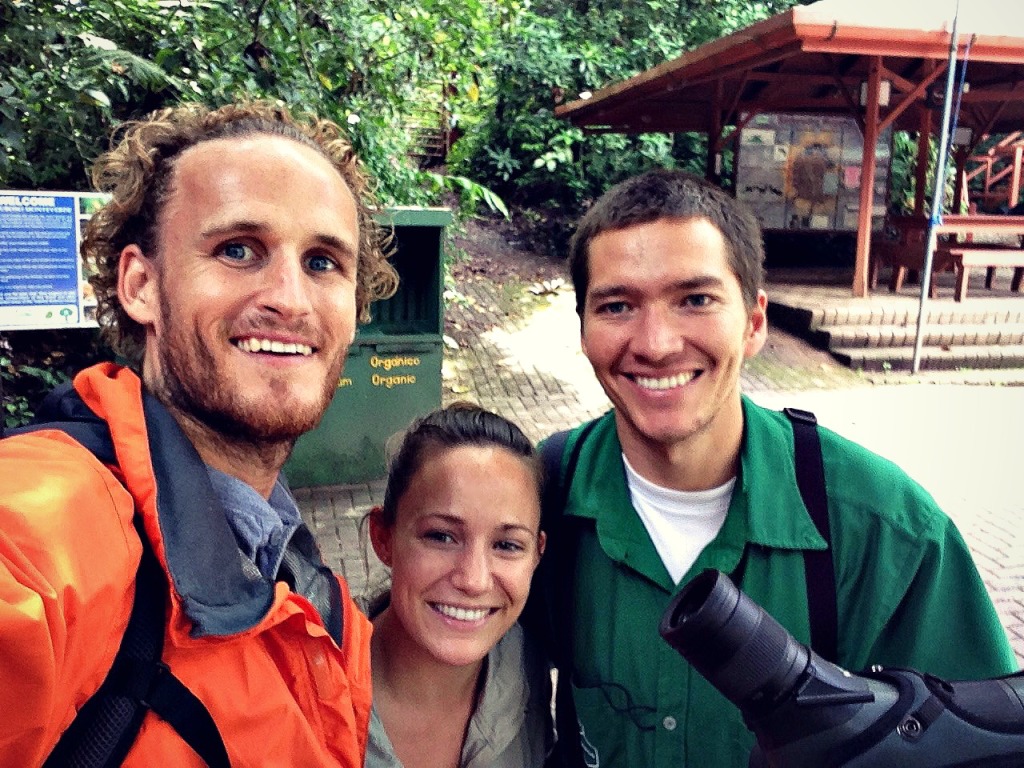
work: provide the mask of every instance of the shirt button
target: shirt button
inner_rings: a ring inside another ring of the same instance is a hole
[[[677,722],[675,718],[671,716],[666,716],[663,720],[663,725],[665,729],[669,731],[673,731],[677,726]]]

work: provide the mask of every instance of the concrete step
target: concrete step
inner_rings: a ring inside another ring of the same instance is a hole
[[[909,302],[881,304],[871,303],[855,303],[820,306],[811,306],[770,301],[768,311],[769,321],[789,331],[799,333],[801,329],[822,329],[834,326],[916,326],[919,309],[918,303]],[[1024,299],[967,300],[961,303],[947,302],[932,302],[925,305],[925,325],[939,324],[952,325],[1024,323]]]
[[[953,370],[961,368],[1024,368],[1024,344],[1012,345],[992,345],[951,347],[929,346],[922,347],[921,368],[925,370]],[[840,362],[852,368],[866,371],[907,370],[912,369],[913,351],[912,347],[844,347],[830,350],[833,356]]]
[[[1024,322],[1016,323],[955,324],[929,325],[923,329],[922,345],[941,348],[950,347],[1024,345]],[[891,347],[914,346],[917,332],[916,325],[844,325],[821,328],[814,332],[813,343],[823,348]]]

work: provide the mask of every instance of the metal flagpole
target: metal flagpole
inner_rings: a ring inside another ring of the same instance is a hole
[[[918,373],[920,365],[926,302],[930,294],[932,267],[937,236],[935,229],[940,221],[945,193],[945,181],[954,77],[955,73],[957,48],[957,27],[959,8],[959,0],[956,3],[950,36],[950,44],[940,142],[935,172],[934,189],[926,240],[927,244],[921,278],[921,291],[912,366],[912,374]]]

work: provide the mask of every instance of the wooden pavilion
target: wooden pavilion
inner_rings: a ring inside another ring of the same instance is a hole
[[[721,39],[706,44],[629,79],[597,90],[592,96],[557,107],[556,114],[590,131],[634,133],[699,131],[709,135],[706,174],[716,181],[721,153],[758,113],[850,115],[859,123],[863,136],[853,296],[866,297],[870,283],[870,251],[875,149],[880,133],[887,128],[919,132],[915,214],[925,217],[925,179],[930,135],[940,130],[954,3],[931,0],[821,0],[810,5],[799,6]],[[985,135],[1008,134],[1024,129],[1024,2],[1000,0],[965,0],[960,5],[957,27],[957,70],[966,65],[966,83],[958,119],[962,139],[954,154],[958,181],[962,181],[967,164]],[[1020,152],[1016,153],[1015,192],[1020,194]],[[958,201],[964,190],[958,182]]]

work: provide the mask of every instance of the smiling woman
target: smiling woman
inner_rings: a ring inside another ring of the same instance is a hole
[[[376,554],[391,570],[391,588],[370,612],[374,623],[372,662],[374,698],[366,765],[375,768],[481,768],[485,766],[525,768],[542,765],[551,745],[548,669],[516,622],[524,606],[532,577],[544,548],[545,534],[539,530],[541,469],[533,446],[517,426],[499,416],[469,404],[458,403],[432,413],[411,425],[391,463],[384,505],[373,510],[369,519],[371,540]]]

